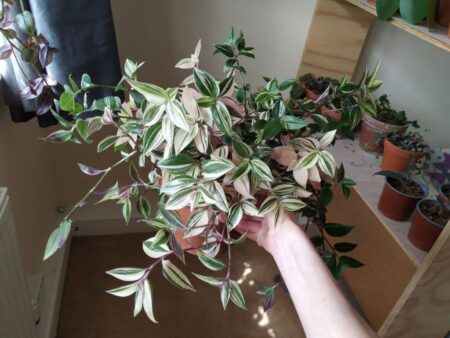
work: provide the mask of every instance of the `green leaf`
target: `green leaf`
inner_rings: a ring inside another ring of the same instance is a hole
[[[131,202],[129,198],[127,198],[126,200],[125,198],[122,208],[122,213],[125,221],[128,225],[131,217]]]
[[[246,308],[245,300],[241,290],[237,282],[235,281],[230,281],[231,299],[235,305],[245,310]]]
[[[266,163],[259,159],[252,159],[250,163],[251,163],[251,169],[253,174],[259,179],[264,182],[272,182],[274,179],[272,175],[271,169],[269,167]]]
[[[85,141],[89,143],[92,142],[87,138],[89,137],[88,130],[88,122],[84,120],[77,120],[76,123],[76,127],[79,134],[81,138]]]
[[[85,74],[82,75],[81,80],[81,88],[85,89],[91,87],[93,85],[91,79],[89,75],[85,73]]]
[[[381,20],[386,20],[390,18],[399,10],[400,6],[400,0],[377,0],[376,4],[377,14],[378,18]]]
[[[352,251],[357,245],[357,244],[346,242],[339,242],[341,243],[337,243],[333,246],[336,251],[344,253]]]
[[[221,53],[226,56],[230,58],[233,58],[234,56],[234,52],[233,47],[227,44],[216,44],[215,46],[214,44],[215,50],[214,54],[219,53]]]
[[[289,88],[295,84],[297,80],[295,79],[289,79],[283,82],[279,85],[279,90],[281,91],[285,90]]]
[[[110,136],[109,136],[100,141],[97,146],[97,151],[98,153],[102,152],[110,147],[116,143],[117,137],[118,136],[112,135]]]
[[[250,164],[248,161],[244,161],[237,167],[232,177],[233,180],[235,180],[246,175],[247,175],[250,170]]]
[[[137,203],[137,209],[140,214],[146,219],[149,219],[151,215],[151,208],[150,204],[146,198],[147,197],[145,197],[141,195]]]
[[[64,245],[70,233],[71,229],[72,220],[68,219],[62,221],[58,227],[52,232],[47,242],[47,243],[44,255],[44,261],[50,257],[59,249]]]
[[[215,98],[219,95],[219,86],[216,80],[209,74],[197,68],[194,68],[194,76],[195,84],[198,90],[204,95],[209,96]]]
[[[224,263],[217,259],[210,257],[205,254],[201,252],[198,252],[197,255],[198,258],[201,263],[210,270],[217,271],[221,270],[227,266]]]
[[[109,275],[118,279],[122,281],[129,282],[136,281],[143,277],[145,273],[145,269],[139,268],[118,268],[105,272]]]
[[[159,122],[149,127],[148,127],[143,136],[142,149],[143,154],[147,155],[152,151],[156,149],[164,141],[164,137],[162,131],[162,124],[163,123]]]
[[[162,265],[163,275],[167,280],[175,286],[179,288],[190,290],[195,292],[195,290],[192,285],[191,283],[184,273],[172,263],[168,260],[166,259],[162,261]]]
[[[16,15],[16,22],[19,29],[24,33],[32,36],[35,30],[35,22],[32,13],[26,10]]]
[[[131,284],[108,290],[106,292],[112,295],[123,298],[123,297],[127,297],[133,294],[137,291],[138,287],[134,282],[133,284]]]
[[[338,264],[336,274],[336,278],[338,278],[342,277],[344,269],[347,267],[352,268],[358,268],[364,266],[364,264],[357,260],[351,257],[347,256],[340,256],[338,259]]]
[[[52,114],[64,128],[71,128],[72,126],[72,124],[64,118],[58,113],[55,110],[51,109],[51,112]]]
[[[282,127],[280,120],[276,119],[272,120],[265,126],[265,127],[262,134],[262,139],[267,139],[272,138],[276,136],[278,136],[281,131]]]
[[[62,93],[59,99],[60,107],[62,110],[70,112],[74,112],[75,108],[75,94],[73,93],[66,92]]]
[[[333,197],[333,193],[331,189],[327,188],[325,188],[321,190],[319,199],[320,203],[326,206],[331,202]]]
[[[232,141],[232,146],[234,151],[242,158],[250,158],[253,153],[252,148],[248,145],[240,140],[233,138]]]
[[[186,175],[180,175],[175,177],[169,181],[162,187],[160,191],[165,194],[170,195],[172,195],[181,189],[186,188],[193,187],[196,181],[193,177]]]
[[[337,223],[326,223],[324,226],[324,230],[331,236],[336,237],[340,237],[344,236],[350,232],[353,228],[353,226],[346,225]]]
[[[134,90],[143,95],[146,100],[150,103],[158,106],[163,104],[167,102],[167,98],[166,93],[164,89],[155,85],[136,81],[127,77],[126,80]]]
[[[226,310],[230,297],[230,289],[228,285],[227,284],[223,284],[221,287],[221,300],[224,310]]]
[[[321,246],[323,244],[324,240],[322,236],[312,236],[310,239],[314,246],[317,247]]]
[[[143,290],[143,304],[144,310],[148,317],[152,322],[157,323],[154,316],[153,306],[152,287],[149,280],[145,280]]]
[[[223,284],[223,280],[216,277],[200,275],[201,274],[192,273],[195,277],[208,284],[212,286],[219,287]]]
[[[221,101],[217,101],[211,108],[212,108],[212,115],[214,122],[220,131],[226,135],[231,135],[232,131],[232,120],[229,112],[226,106]]]
[[[158,167],[162,170],[171,173],[184,173],[192,166],[193,162],[192,158],[187,154],[178,154],[180,155],[173,156],[162,161],[158,162]]]
[[[237,227],[242,219],[243,215],[243,211],[241,205],[239,204],[233,204],[235,205],[231,206],[230,211],[227,218],[226,224],[229,231],[230,231]]]
[[[46,137],[46,140],[52,143],[62,143],[71,140],[72,136],[72,132],[69,130],[59,130],[52,133]]]
[[[180,230],[185,228],[184,224],[181,221],[177,213],[174,212],[166,209],[164,204],[160,202],[158,202],[158,209],[161,214],[163,217],[168,223],[169,227],[175,230]]]
[[[411,24],[416,24],[420,22],[426,18],[427,14],[427,2],[429,1],[423,0],[400,0],[400,12],[403,19],[407,22]]]
[[[277,201],[276,197],[272,196],[268,196],[261,205],[259,209],[259,215],[264,216],[268,214],[276,209],[278,205],[278,201]]]
[[[203,163],[202,168],[202,172],[205,179],[210,180],[214,180],[224,175],[234,168],[234,164],[232,162],[226,161],[212,160],[208,160]]]
[[[280,118],[280,121],[284,129],[289,130],[298,130],[307,126],[308,126],[308,123],[296,116],[292,115],[285,115]]]
[[[285,210],[294,212],[306,207],[306,203],[299,199],[291,197],[285,197],[281,199],[281,205]]]

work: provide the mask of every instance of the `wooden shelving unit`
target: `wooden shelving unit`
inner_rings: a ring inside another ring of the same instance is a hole
[[[450,53],[450,40],[448,36],[448,28],[437,25],[430,30],[426,26],[420,25],[413,25],[409,24],[399,17],[397,16],[388,21],[393,25],[415,36],[418,38],[436,46]],[[348,2],[357,6],[367,12],[372,14],[376,16],[376,7],[364,0],[345,0]]]
[[[334,199],[328,209],[328,221],[355,225],[354,229],[345,239],[359,245],[352,253],[366,265],[361,268],[347,270],[344,277],[373,328],[377,330],[380,337],[387,338],[407,337],[412,338],[443,338],[449,330],[450,293],[450,221],[445,228],[429,253],[417,249],[409,241],[407,237],[409,222],[397,222],[387,219],[378,211],[377,204],[384,182],[384,178],[372,175],[379,170],[380,158],[363,152],[355,141],[339,140],[331,150],[337,160],[345,163],[346,175],[359,183],[347,201],[338,188],[334,192]],[[317,0],[314,14],[298,72],[298,74],[310,73],[338,78],[345,74],[351,79],[369,30],[376,19],[376,9],[365,0]],[[395,16],[389,22],[401,29],[445,51],[450,52],[450,40],[447,36],[447,30],[439,27],[430,32],[427,27],[410,25]]]

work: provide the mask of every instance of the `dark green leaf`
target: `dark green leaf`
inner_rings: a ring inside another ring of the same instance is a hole
[[[377,0],[376,4],[377,14],[378,18],[381,20],[386,20],[390,18],[399,10],[400,6],[400,0]]]
[[[353,228],[353,226],[346,225],[338,223],[326,223],[324,226],[324,230],[331,236],[335,237],[339,237],[344,236],[350,232]]]
[[[272,138],[279,135],[280,132],[282,127],[280,120],[276,119],[272,120],[265,126],[265,127],[262,134],[262,139],[267,139]]]
[[[218,85],[216,80],[209,74],[197,68],[194,68],[194,76],[195,84],[197,88],[202,94],[215,98],[219,95],[219,85]]]

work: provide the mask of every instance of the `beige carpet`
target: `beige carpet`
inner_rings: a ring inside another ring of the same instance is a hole
[[[230,304],[227,310],[223,311],[218,290],[194,278],[190,278],[196,289],[196,293],[175,288],[164,279],[159,268],[153,272],[150,278],[154,288],[155,315],[160,324],[154,324],[147,319],[144,312],[133,318],[133,297],[119,298],[106,294],[105,290],[119,286],[123,283],[105,274],[106,270],[118,267],[147,267],[152,261],[142,251],[141,244],[148,236],[139,234],[75,237],[72,243],[59,323],[58,338],[96,338],[161,337],[175,338],[200,337],[211,338],[234,337],[238,338],[269,337],[304,337],[301,326],[290,300],[281,289],[277,289],[275,306],[265,315],[262,311],[255,281],[270,283],[277,270],[270,255],[253,243],[247,242],[233,250],[234,278],[243,280],[241,285],[246,298],[248,310],[244,311]],[[190,256],[187,263],[193,272],[208,273],[197,261],[195,257]],[[177,266],[182,267],[181,262],[176,261]]]

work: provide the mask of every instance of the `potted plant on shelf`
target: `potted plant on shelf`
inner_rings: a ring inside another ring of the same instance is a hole
[[[299,80],[300,84],[301,84],[305,94],[308,98],[314,101],[316,100],[325,92],[332,82],[336,82],[338,81],[327,77],[320,76],[316,78],[312,74],[308,73],[300,77]]]
[[[422,136],[417,132],[410,132],[412,131],[404,133],[394,132],[387,135],[383,141],[383,156],[381,166],[382,170],[405,172],[408,168],[408,167],[415,166],[419,160],[427,155],[430,151],[429,146],[425,144]]]
[[[393,132],[397,133],[401,133],[405,132],[409,125],[417,126],[417,121],[408,121],[408,120],[404,111],[399,111],[392,109],[387,95],[382,95],[375,101],[376,110],[370,113],[369,112],[363,115],[359,135],[359,144],[362,149],[368,152],[375,153],[382,153],[383,148],[382,145],[385,135]]]
[[[189,277],[175,263],[176,258],[185,264],[185,251],[194,254],[214,275],[192,274],[197,278],[219,289],[224,309],[230,301],[245,309],[245,300],[238,283],[231,273],[232,260],[231,249],[245,239],[245,234],[236,237],[233,233],[244,215],[261,217],[274,212],[276,220],[283,210],[307,217],[306,226],[315,225],[320,235],[312,239],[327,264],[336,277],[340,277],[345,267],[358,267],[363,265],[347,254],[355,245],[331,245],[326,236],[344,236],[352,230],[352,226],[328,222],[326,210],[333,197],[332,186],[339,185],[347,198],[355,182],[345,177],[344,166],[338,166],[327,148],[334,143],[336,131],[330,128],[327,120],[316,116],[321,106],[308,99],[284,99],[283,93],[297,81],[291,80],[280,82],[275,78],[266,78],[266,85],[253,92],[245,79],[246,70],[242,63],[242,57],[254,58],[253,49],[247,45],[244,36],[231,30],[225,43],[216,45],[216,52],[226,56],[224,77],[219,80],[199,68],[200,41],[191,57],[179,61],[175,66],[190,73],[179,86],[164,88],[138,80],[138,70],[142,65],[126,59],[123,79],[114,87],[128,98],[122,103],[118,97],[105,97],[87,106],[85,96],[98,85],[93,83],[89,75],[83,75],[80,85],[70,80],[59,100],[59,107],[66,117],[52,111],[63,128],[46,137],[49,142],[93,143],[92,136],[101,129],[108,129],[111,133],[96,144],[98,152],[111,150],[121,155],[119,162],[100,169],[80,164],[80,170],[86,175],[99,177],[97,181],[82,199],[71,208],[61,223],[51,234],[46,247],[44,259],[48,258],[64,245],[70,233],[74,212],[85,204],[86,200],[99,190],[103,180],[118,166],[129,165],[130,181],[114,184],[103,193],[100,202],[113,201],[120,205],[126,223],[130,220],[132,208],[136,208],[145,223],[153,229],[151,237],[143,243],[143,252],[155,260],[147,267],[120,268],[107,272],[126,284],[107,292],[120,297],[135,295],[135,316],[143,309],[151,320],[155,322],[150,277],[154,278],[155,267],[161,266],[164,277],[177,287],[194,290]],[[144,195],[151,190],[160,194],[155,211]],[[265,298],[273,296],[273,287],[265,287],[263,293]],[[101,115],[85,118],[84,112],[99,111]],[[224,260],[220,255],[221,248],[228,252]],[[344,78],[339,84],[344,90],[347,83]]]
[[[380,20],[388,20],[396,13],[399,11],[401,16],[407,23],[414,24],[418,24],[426,19],[429,29],[433,26],[437,11],[436,12],[438,0],[429,0],[425,1],[421,0],[377,0],[376,5],[377,15]]]
[[[429,251],[444,228],[450,219],[450,206],[445,204],[438,200],[424,199],[417,203],[416,212],[413,218],[408,234],[409,240],[418,248],[425,251]]]
[[[393,220],[400,221],[406,221],[411,215],[418,201],[422,199],[428,195],[428,187],[422,182],[420,180],[405,173],[389,171],[380,171],[374,175],[380,175],[385,177],[385,184],[379,199],[378,208],[385,216]]]

